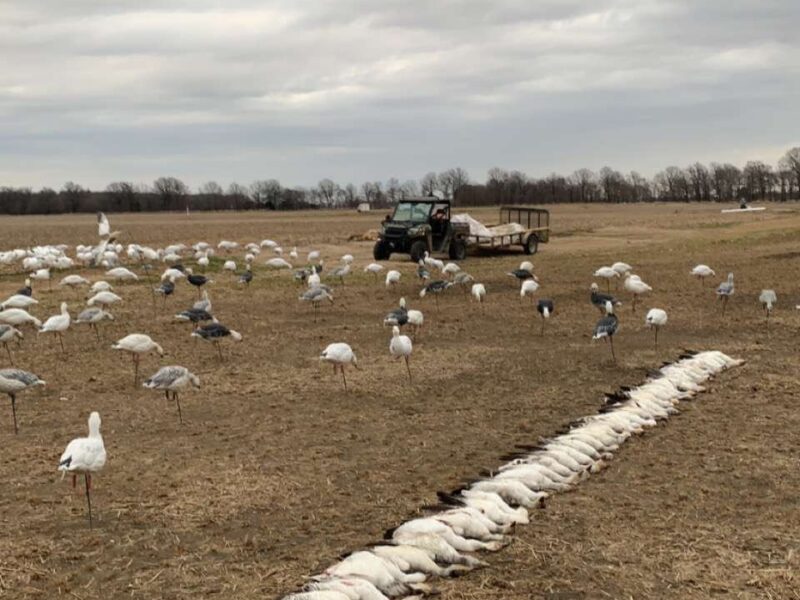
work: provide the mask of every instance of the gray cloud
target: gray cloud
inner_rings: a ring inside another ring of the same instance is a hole
[[[0,6],[0,51],[5,59],[0,86],[0,184],[59,187],[67,179],[98,188],[113,180],[151,181],[162,174],[176,175],[194,186],[210,179],[247,182],[273,176],[288,185],[311,185],[324,176],[344,182],[421,176],[424,172],[461,165],[479,180],[496,164],[537,175],[610,165],[649,174],[669,164],[754,158],[775,162],[787,147],[798,142],[798,44],[792,28],[800,19],[800,6],[790,0],[686,1],[627,0],[557,1],[404,0],[356,0],[288,2],[215,1],[11,2]]]

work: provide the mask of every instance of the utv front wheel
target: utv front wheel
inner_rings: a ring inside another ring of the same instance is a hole
[[[449,255],[450,259],[460,261],[465,259],[467,255],[467,250],[466,243],[462,240],[453,240],[450,245],[449,251]]]

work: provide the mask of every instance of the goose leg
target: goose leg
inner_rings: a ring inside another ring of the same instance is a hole
[[[412,377],[410,369],[409,358],[408,356],[405,356],[405,362],[407,369],[409,380],[409,382],[412,382]]]
[[[8,343],[4,343],[4,345],[8,355],[10,363],[11,363],[12,367],[15,366],[13,360]]]
[[[91,475],[88,473],[84,473],[86,493],[87,502],[89,519],[90,529],[93,527],[93,523],[92,514],[90,494],[91,482]]]
[[[61,332],[57,332],[58,337],[62,351],[63,354],[65,351],[65,349],[63,343],[63,337]]]
[[[177,391],[173,391],[173,398],[175,399],[179,415],[179,420],[182,425],[182,419],[182,415],[181,408]]]
[[[613,343],[613,336],[609,336],[608,338],[610,345],[612,356],[613,361],[616,363],[616,358]]]
[[[15,395],[13,394],[9,394],[11,401],[12,412],[14,425],[14,431],[16,435],[18,432],[18,427],[16,415],[15,399]]]
[[[219,342],[215,342],[215,344],[217,348],[219,357],[221,361],[224,360],[223,357],[221,350],[221,348]]]
[[[341,372],[343,380],[344,388],[345,391],[347,391],[347,385],[345,373],[344,365],[340,365]]]
[[[659,328],[657,327],[654,328],[655,334],[655,349],[657,352],[658,348],[658,334]]]
[[[136,387],[138,382],[138,374],[139,362],[139,358],[138,354],[134,353],[133,355],[134,369],[134,387]]]
[[[540,335],[544,335],[545,320],[544,317],[542,317],[541,322],[541,326]]]

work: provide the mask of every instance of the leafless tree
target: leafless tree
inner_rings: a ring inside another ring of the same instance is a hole
[[[273,178],[268,180],[258,180],[252,183],[249,189],[251,199],[260,206],[274,209],[278,208],[281,202],[283,189],[279,182]]]
[[[401,185],[400,190],[400,198],[403,199],[419,196],[420,194],[419,188],[417,182],[414,180],[407,180]]]
[[[189,193],[189,189],[184,182],[174,177],[160,177],[154,181],[153,186],[154,191],[161,199],[162,209],[167,210],[184,207],[184,202]]]
[[[198,190],[200,194],[205,195],[214,196],[223,195],[224,192],[222,187],[218,183],[214,181],[210,181],[201,185]]]
[[[438,180],[436,174],[432,172],[428,172],[420,181],[420,188],[422,196],[433,196],[435,191],[438,189]]]

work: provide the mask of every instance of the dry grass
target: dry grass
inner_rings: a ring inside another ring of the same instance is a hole
[[[400,292],[387,291],[358,269],[315,326],[288,275],[258,270],[252,290],[240,290],[221,272],[211,294],[220,319],[246,336],[220,363],[210,347],[192,341],[172,315],[195,298],[185,286],[154,315],[146,285],[121,285],[124,301],[100,343],[86,329],[68,332],[66,357],[48,340],[28,334],[16,362],[47,379],[48,388],[20,397],[20,436],[12,435],[9,414],[3,435],[0,556],[0,596],[19,598],[257,598],[291,590],[342,552],[364,545],[432,501],[434,494],[497,464],[498,454],[551,433],[569,419],[595,411],[602,391],[641,381],[647,369],[687,348],[717,348],[749,360],[746,366],[723,376],[672,422],[627,445],[607,470],[547,504],[507,550],[490,556],[491,568],[441,585],[443,598],[479,600],[491,598],[797,598],[800,539],[796,335],[800,319],[794,311],[800,217],[792,207],[754,215],[719,215],[716,205],[554,207],[552,220],[558,234],[534,261],[543,284],[541,295],[555,299],[558,309],[543,338],[529,304],[520,304],[513,281],[504,274],[521,260],[519,255],[470,258],[463,266],[486,285],[490,296],[483,312],[456,292],[445,297],[438,313],[430,300],[419,301],[411,263],[394,261],[405,275]],[[373,228],[380,215],[333,213],[120,216],[111,220],[131,241],[146,243],[277,239],[286,249],[320,247],[330,263],[348,250],[361,268],[370,259],[371,244],[345,240]],[[623,306],[616,367],[588,338],[598,313],[586,302],[592,270],[625,259],[656,289],[635,316]],[[143,360],[145,375],[163,364],[183,364],[199,374],[204,388],[183,398],[185,425],[180,427],[173,405],[159,395],[131,387],[130,364],[109,349],[111,341],[133,331],[147,332],[166,347],[168,357]],[[110,461],[95,483],[96,529],[86,528],[83,497],[58,478],[54,465],[66,441],[82,433],[89,410],[100,410]],[[3,246],[90,242],[95,230],[90,216],[4,219]],[[426,325],[411,362],[416,381],[409,387],[402,366],[388,358],[389,333],[379,321],[401,293],[426,313]],[[688,278],[688,270],[698,261],[737,275],[737,293],[723,321],[711,290]],[[350,393],[315,359],[321,347],[335,339],[352,343],[363,370],[349,373]],[[645,305],[666,308],[671,316],[658,355],[643,324]],[[65,296],[74,315],[81,301],[67,292],[37,290],[40,318],[54,313]],[[756,299],[761,287],[775,287],[780,303],[768,335]],[[0,280],[0,296],[19,288],[21,276],[7,273]],[[475,217],[491,222],[493,210],[469,210]]]

